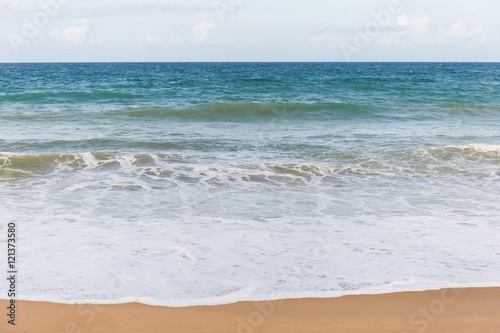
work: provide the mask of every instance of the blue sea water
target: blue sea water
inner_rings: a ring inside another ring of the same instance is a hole
[[[15,222],[19,229],[21,298],[64,302],[137,300],[145,303],[175,305],[221,303],[245,299],[342,295],[352,293],[426,289],[455,285],[500,285],[500,209],[500,63],[55,63],[51,64],[0,64],[0,184],[2,229],[5,234],[8,222]],[[129,277],[120,289],[102,293],[117,274]]]

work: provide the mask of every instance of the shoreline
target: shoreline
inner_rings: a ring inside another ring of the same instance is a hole
[[[66,305],[84,305],[88,304],[111,305],[129,304],[134,303],[149,306],[172,308],[185,308],[207,306],[221,306],[234,304],[244,302],[277,302],[282,300],[297,299],[334,299],[349,296],[385,295],[390,294],[422,292],[439,291],[445,289],[469,289],[500,288],[500,283],[495,284],[485,283],[446,283],[438,283],[434,284],[430,283],[413,288],[407,286],[384,288],[377,286],[354,290],[334,292],[278,292],[265,296],[260,296],[254,292],[256,289],[252,284],[233,293],[219,296],[196,298],[182,298],[164,301],[166,300],[151,299],[150,297],[127,297],[119,298],[109,301],[105,301],[97,297],[89,297],[84,299],[62,300],[56,298],[48,299],[44,299],[41,297],[27,297],[15,300],[19,302],[44,303]],[[0,297],[0,302],[6,300]]]
[[[488,287],[486,288],[454,288],[437,290],[368,295],[352,295],[335,298],[319,298],[285,299],[276,301],[246,302],[223,305],[186,307],[180,308],[156,306],[133,303],[107,305],[87,304],[76,304],[72,305],[42,302],[16,301],[16,326],[7,323],[8,318],[4,313],[0,328],[0,332],[25,332],[30,333],[43,332],[66,333],[91,332],[133,332],[137,333],[148,332],[199,332],[250,333],[345,332],[376,333],[381,332],[408,333],[412,332],[471,333],[500,333],[500,287]],[[7,312],[8,300],[0,300],[0,306]]]

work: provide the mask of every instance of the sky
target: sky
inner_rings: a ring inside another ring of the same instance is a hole
[[[500,61],[500,0],[351,0],[347,1],[327,0],[87,0],[0,0],[0,62],[99,62],[241,61],[492,61]]]

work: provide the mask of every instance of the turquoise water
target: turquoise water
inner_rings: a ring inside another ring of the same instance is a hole
[[[0,191],[4,221],[19,223],[23,258],[24,298],[71,302],[96,298],[111,276],[125,269],[134,279],[105,302],[132,298],[155,304],[180,304],[183,298],[194,304],[208,302],[207,298],[225,296],[220,303],[241,297],[269,298],[287,295],[333,295],[372,290],[431,288],[449,283],[500,285],[499,213],[500,189],[500,64],[476,63],[141,63],[103,64],[0,64]],[[145,270],[149,287],[143,286]],[[328,255],[317,255],[321,248]]]

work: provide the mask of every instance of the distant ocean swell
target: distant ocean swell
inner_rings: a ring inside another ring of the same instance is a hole
[[[64,109],[57,111],[49,109],[39,110],[14,109],[0,115],[0,119],[11,120],[74,119],[76,120],[91,117],[99,119],[128,117],[132,119],[158,119],[167,118],[188,121],[230,121],[238,122],[243,121],[298,120],[302,121],[327,120],[346,120],[359,118],[368,119],[386,118],[402,119],[439,119],[447,116],[460,115],[486,115],[490,112],[493,116],[500,111],[500,105],[469,104],[463,103],[415,104],[366,104],[344,103],[253,103],[226,102],[219,103],[195,105],[185,108],[158,106],[138,107],[134,106],[117,108],[113,105],[107,110],[100,110],[92,111],[75,109],[68,103]],[[102,96],[90,94],[85,97],[87,102]],[[53,100],[54,104],[58,105],[56,110],[65,105],[62,100]],[[135,98],[133,96],[121,96],[119,100]],[[70,103],[79,103],[72,95]],[[26,98],[22,97],[18,100],[26,103]]]

